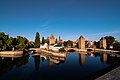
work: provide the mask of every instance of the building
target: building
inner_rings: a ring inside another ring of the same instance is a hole
[[[88,41],[87,47],[90,48],[91,47],[91,43],[89,42]]]
[[[100,48],[105,49],[106,49],[107,44],[106,46],[106,40],[103,36],[100,40]]]
[[[73,47],[77,47],[77,42],[75,41],[73,41]]]
[[[50,45],[54,45],[55,43],[55,39],[53,34],[51,34],[49,40]]]
[[[85,49],[85,40],[83,36],[80,36],[78,43],[78,48],[81,49]]]

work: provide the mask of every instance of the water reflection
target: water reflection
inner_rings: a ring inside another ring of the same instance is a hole
[[[17,68],[18,68],[22,66],[22,65],[26,65],[28,62],[28,60],[29,56],[25,56],[27,57],[13,58],[15,59],[9,58],[8,57],[3,59],[2,58],[1,56],[0,59],[0,76],[6,72],[11,70],[11,68],[12,70],[15,65]]]
[[[42,61],[43,63],[45,59],[42,57]]]
[[[50,68],[53,68],[51,69],[55,68],[55,65],[58,65],[65,62],[66,58],[67,57],[62,57],[54,56],[50,56],[49,59],[49,64]]]
[[[104,53],[100,55],[101,62],[106,63],[107,63],[107,56],[109,56],[105,53]]]
[[[85,56],[87,55],[83,54],[79,54],[79,63],[80,65],[84,65],[85,63]]]
[[[28,75],[31,70],[31,72],[33,72],[31,75],[35,77],[35,76],[39,74],[39,76],[36,76],[40,79],[42,76],[46,76],[46,78],[49,74],[49,77],[54,76],[52,77],[57,76],[59,78],[60,78],[62,74],[62,76],[67,77],[70,75],[74,75],[74,76],[79,77],[79,78],[94,72],[109,66],[112,64],[119,62],[120,62],[120,59],[119,54],[115,54],[99,53],[82,53],[70,54],[65,57],[61,57],[55,56],[47,55],[43,53],[44,54],[41,54],[33,56],[26,56],[18,58],[13,58],[15,59],[9,58],[4,58],[0,57],[0,76],[2,77],[6,77],[6,78],[9,76],[2,76],[8,73],[10,73],[9,75],[13,76],[14,72],[11,72],[16,70],[15,68],[22,70],[24,71],[22,72],[27,74],[27,70],[26,72],[24,69],[26,66],[27,69],[28,67],[30,71],[29,70]],[[33,71],[37,71],[37,73],[34,73],[35,72]],[[73,73],[69,73],[72,71]],[[74,77],[73,76],[69,76],[72,77]],[[15,72],[18,73],[20,72]],[[81,76],[78,75],[80,74]],[[85,67],[82,67],[83,66]],[[51,69],[53,70],[50,70]]]
[[[40,66],[40,56],[38,54],[37,56],[33,56],[34,60],[35,68],[36,71],[38,71]]]

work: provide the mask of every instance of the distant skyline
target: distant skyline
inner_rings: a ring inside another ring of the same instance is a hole
[[[60,36],[62,40],[76,40],[82,35],[84,36],[86,40],[99,40],[101,37],[106,36],[113,36],[117,39],[116,40],[120,41],[120,0],[0,0],[0,32],[4,32],[7,34],[8,34],[13,37],[21,36],[25,37],[31,41],[34,41],[36,32],[38,32],[40,33],[40,37],[41,39],[43,35],[46,38],[50,36],[52,34],[57,38]]]

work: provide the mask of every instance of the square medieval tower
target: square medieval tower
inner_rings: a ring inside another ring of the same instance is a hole
[[[78,43],[78,48],[81,49],[85,49],[85,40],[83,36],[80,36]]]
[[[49,43],[50,41],[50,45],[56,44],[55,43],[55,39],[53,34],[50,35]]]

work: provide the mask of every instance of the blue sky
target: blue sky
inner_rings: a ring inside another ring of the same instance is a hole
[[[120,0],[0,0],[0,32],[2,32],[2,31],[8,34],[13,37],[16,37],[17,35],[26,37],[27,38],[30,40],[34,41],[35,35],[37,31],[39,32],[41,37],[44,36],[45,38],[50,36],[50,34],[54,34],[55,37],[58,38],[59,34],[63,40],[66,40],[71,39],[69,40],[74,40],[78,39],[80,35],[83,35],[84,36],[86,40],[98,40],[103,36],[105,36],[110,35],[115,37],[117,39],[116,40],[120,41]]]

